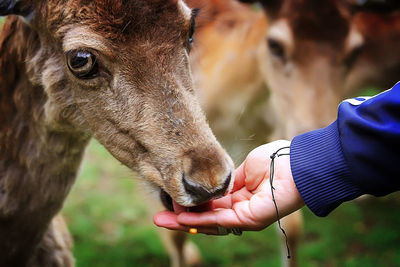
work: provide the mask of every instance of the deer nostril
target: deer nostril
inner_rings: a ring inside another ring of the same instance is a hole
[[[185,190],[194,200],[194,202],[199,203],[199,204],[208,200],[214,195],[211,193],[202,186],[194,183],[190,181],[186,178],[185,174],[183,174],[183,183]]]
[[[212,198],[222,197],[225,193],[230,184],[231,180],[231,173],[229,173],[222,186],[216,190],[211,190],[213,191],[208,190],[204,187],[198,184],[194,183],[186,178],[185,174],[183,174],[183,176],[182,180],[185,190],[193,199],[193,200],[196,204],[200,204],[209,200],[214,199]]]
[[[224,195],[226,192],[226,191],[230,184],[232,176],[232,173],[230,172],[227,177],[222,187],[222,188],[219,189],[215,192],[218,194]]]

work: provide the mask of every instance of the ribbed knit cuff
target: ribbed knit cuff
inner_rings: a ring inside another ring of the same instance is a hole
[[[351,175],[342,152],[337,123],[336,122],[325,128],[309,132],[295,137],[292,141],[290,153],[291,168],[294,179],[301,196],[310,210],[316,215],[322,217],[327,215],[343,202],[354,199],[363,194],[362,192],[351,180]]]

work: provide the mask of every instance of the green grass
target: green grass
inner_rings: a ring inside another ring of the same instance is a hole
[[[93,141],[88,150],[79,179],[65,205],[64,213],[75,242],[74,250],[78,267],[91,266],[168,266],[169,261],[151,219],[152,215],[148,208],[149,196],[137,182],[141,179],[117,162],[101,145]],[[346,203],[326,218],[315,217],[308,209],[304,208],[305,225],[304,234],[300,249],[300,258],[301,266],[400,266],[400,215],[400,194],[396,194],[382,199],[368,199],[362,202]],[[225,237],[195,236],[190,238],[199,246],[205,261],[205,266],[280,266],[278,235],[274,226],[260,232],[245,233],[242,237],[229,236]]]
[[[150,199],[147,195],[142,193],[142,188],[134,183],[134,174],[114,160],[103,147],[94,141],[89,149],[79,178],[76,185],[67,201],[64,210],[69,228],[75,239],[75,255],[77,259],[78,266],[129,266],[133,263],[143,265],[161,266],[166,264],[168,260],[159,241],[146,207],[143,203]]]

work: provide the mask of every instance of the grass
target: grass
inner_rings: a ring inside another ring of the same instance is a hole
[[[74,252],[77,260],[77,265],[81,267],[88,266],[168,266],[169,260],[151,220],[153,212],[148,210],[150,196],[144,191],[139,178],[112,158],[104,148],[94,140],[90,146],[79,178],[65,205],[64,213],[75,242]],[[400,227],[400,194],[396,194],[382,199],[368,199],[361,202],[346,203],[326,218],[317,218],[306,208],[304,209],[305,225],[304,234],[300,249],[300,258],[301,266],[400,266]],[[190,238],[199,246],[205,262],[203,266],[280,266],[278,235],[274,226],[260,232],[248,232],[241,237],[229,236],[225,237],[195,236]]]
[[[102,146],[94,141],[88,151],[81,174],[73,191],[68,200],[64,210],[69,227],[74,236],[75,242],[75,254],[77,258],[78,266],[132,266],[128,263],[146,265],[150,259],[153,266],[161,266],[168,261],[154,228],[150,223],[152,218],[148,216],[147,208],[143,203],[147,196],[143,195],[134,182],[133,178],[134,174],[114,160]]]

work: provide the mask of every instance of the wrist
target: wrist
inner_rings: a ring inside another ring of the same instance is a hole
[[[361,195],[361,190],[351,182],[351,175],[342,151],[337,124],[336,122],[325,128],[309,132],[298,136],[293,139],[291,147],[291,167],[294,181],[300,193],[306,204],[311,211],[318,216],[325,216],[342,203],[342,202],[353,199]]]

